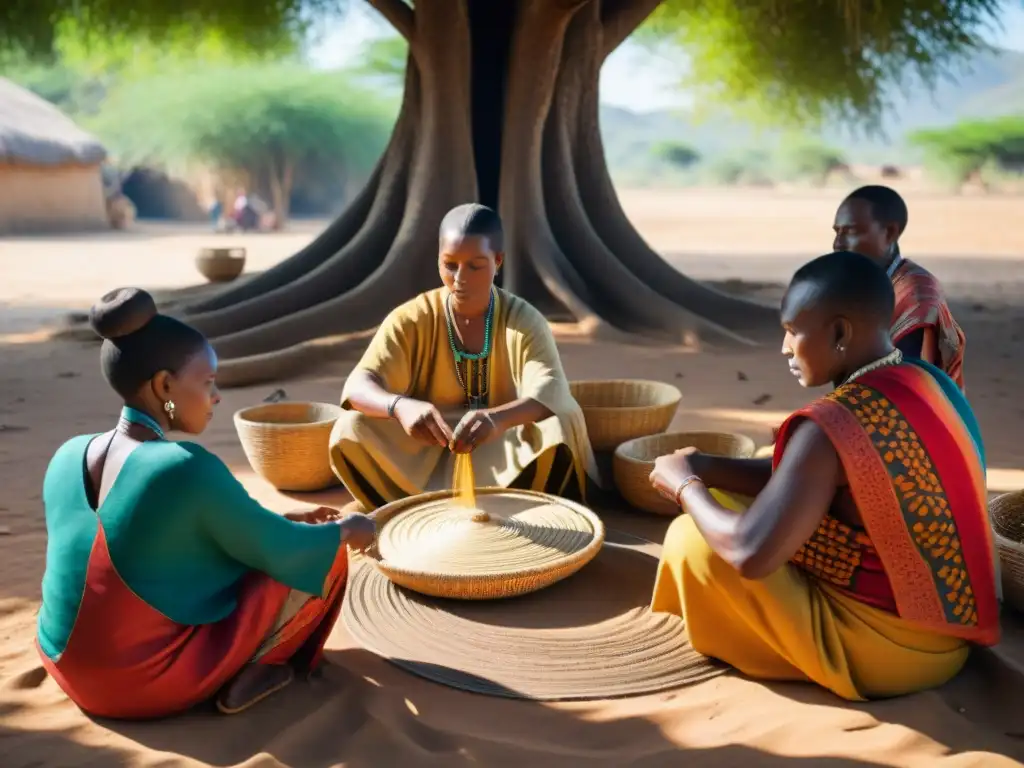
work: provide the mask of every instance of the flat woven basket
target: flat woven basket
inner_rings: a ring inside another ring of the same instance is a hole
[[[591,445],[596,451],[611,451],[622,443],[632,439],[664,432],[672,421],[682,397],[680,390],[674,386],[663,382],[646,380],[586,380],[569,382],[571,391],[583,412]]]
[[[339,482],[331,467],[329,453],[329,438],[335,422],[343,411],[339,405],[311,402],[281,402],[264,404],[240,410],[234,414],[234,424],[244,451],[253,470],[276,488],[283,491],[308,492],[325,489]]]
[[[545,588],[579,571],[598,554],[605,540],[605,526],[597,515],[580,504],[541,492],[500,488],[477,488],[477,506],[488,514],[489,520],[474,519],[472,511],[452,506],[454,495],[450,490],[426,493],[391,502],[374,512],[379,534],[373,555],[377,566],[394,584],[429,596],[467,600],[487,600],[519,596]]]
[[[668,433],[638,438],[622,444],[615,450],[613,461],[613,473],[616,487],[628,503],[635,508],[658,515],[675,516],[681,512],[676,505],[659,494],[650,483],[649,476],[653,470],[655,459],[691,445],[704,453],[735,458],[751,458],[755,450],[755,443],[750,437],[736,433],[705,431],[696,432]]]
[[[995,536],[995,542],[1001,565],[1004,602],[1015,610],[1024,613],[1024,544],[1020,543],[1024,538],[1024,492],[1018,491],[1001,495],[989,502],[989,513]]]

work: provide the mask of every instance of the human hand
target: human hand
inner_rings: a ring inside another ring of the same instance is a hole
[[[424,443],[444,447],[449,446],[453,436],[451,429],[437,408],[431,403],[402,397],[393,408],[393,414],[407,435]]]
[[[691,446],[660,457],[655,460],[654,470],[650,474],[649,479],[653,486],[661,495],[675,503],[679,503],[678,495],[682,485],[690,478],[700,478],[694,469],[695,458],[700,454],[697,448]]]
[[[477,410],[466,413],[454,429],[451,450],[456,453],[467,453],[497,437],[501,432],[500,426],[494,416],[486,410]]]
[[[298,522],[308,524],[319,524],[334,521],[340,519],[340,513],[336,509],[322,506],[312,510],[299,511],[284,513],[284,517],[294,522]]]
[[[346,516],[341,520],[342,536],[343,542],[347,544],[352,551],[360,552],[372,545],[376,537],[376,525],[373,519],[363,514],[355,513]]]

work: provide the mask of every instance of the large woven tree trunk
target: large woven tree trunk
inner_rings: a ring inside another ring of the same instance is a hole
[[[409,42],[410,51],[403,104],[389,145],[365,189],[338,220],[302,251],[266,272],[186,309],[187,319],[212,338],[232,385],[275,376],[316,347],[306,341],[371,329],[397,304],[439,284],[436,268],[437,227],[445,212],[457,204],[478,200],[501,210],[507,235],[503,284],[556,318],[579,321],[592,332],[613,335],[629,333],[676,341],[693,332],[710,341],[743,341],[747,331],[775,320],[773,311],[713,291],[681,275],[648,247],[623,213],[608,175],[598,125],[598,74],[604,60],[660,2],[652,0],[417,0],[415,9],[399,0],[370,0]]]

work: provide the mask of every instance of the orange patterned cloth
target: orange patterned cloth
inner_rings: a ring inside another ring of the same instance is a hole
[[[777,466],[796,424],[809,417],[826,432],[840,456],[851,495],[863,522],[863,530],[855,530],[828,516],[792,560],[794,565],[855,599],[889,611],[923,629],[989,646],[999,640],[999,630],[995,547],[987,513],[984,453],[973,412],[953,382],[936,367],[924,362],[912,361],[875,370],[796,411],[781,427],[772,465]]]

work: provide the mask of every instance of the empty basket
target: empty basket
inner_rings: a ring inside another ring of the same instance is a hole
[[[672,421],[682,396],[680,390],[674,386],[663,382],[643,380],[591,380],[570,382],[571,392],[583,411],[590,441],[594,451],[611,451],[622,443],[635,438],[664,432]]]
[[[999,495],[989,503],[989,513],[995,536],[996,547],[1001,565],[1003,590],[1005,603],[1017,611],[1024,613],[1024,546],[1021,542],[1024,538],[1024,492],[1019,491]]]
[[[233,248],[202,248],[196,258],[196,266],[199,272],[210,282],[229,282],[235,279],[242,273],[246,260],[246,249],[238,246]]]
[[[339,482],[331,467],[329,452],[329,438],[335,422],[343,411],[339,405],[310,402],[282,402],[264,404],[240,410],[234,416],[234,423],[246,456],[254,471],[281,491],[306,492],[321,490]]]
[[[684,447],[694,446],[703,453],[734,458],[751,458],[756,446],[750,437],[736,433],[702,431],[692,432],[659,434],[635,439],[622,444],[615,451],[613,462],[614,481],[620,493],[631,506],[650,513],[671,516],[679,514],[680,510],[676,505],[659,494],[650,483],[649,475],[654,470],[654,460]]]

